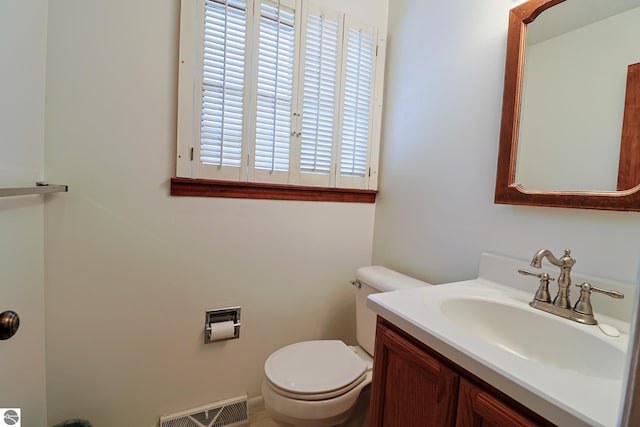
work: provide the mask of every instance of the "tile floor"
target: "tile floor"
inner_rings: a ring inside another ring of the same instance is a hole
[[[353,415],[344,423],[342,427],[364,427],[368,426],[368,415],[370,395],[370,386],[366,386],[362,391],[356,404]],[[249,409],[249,422],[248,427],[279,427],[268,415],[261,402],[260,403]]]
[[[249,427],[278,427],[276,423],[268,417],[266,411],[262,410],[250,415],[249,420]]]

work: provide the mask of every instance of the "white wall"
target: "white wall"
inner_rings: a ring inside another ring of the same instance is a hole
[[[13,310],[20,316],[21,324],[15,336],[0,343],[0,407],[19,407],[22,411],[22,425],[31,426],[46,425],[44,321],[44,243],[44,213],[42,196],[0,198],[0,311]],[[0,187],[32,186],[43,177],[45,68],[46,46],[47,0],[29,1],[9,0],[0,2]]]
[[[507,0],[471,1],[396,0],[390,9],[380,189],[376,210],[373,261],[436,283],[476,278],[480,252],[488,251],[529,260],[539,248],[548,248],[557,254],[569,247],[577,260],[576,271],[637,284],[640,258],[640,218],[638,213],[498,205],[493,203],[503,86],[508,10],[521,2]]]
[[[275,348],[304,339],[334,338],[355,341],[353,288],[349,284],[357,267],[371,263],[374,205],[169,197],[169,179],[174,173],[179,1],[121,0],[108,2],[57,0],[49,5],[47,89],[46,172],[49,179],[69,184],[70,192],[46,205],[45,242],[46,265],[47,377],[49,424],[71,417],[89,418],[97,427],[127,426],[155,426],[161,415],[244,393],[258,396],[264,361]],[[204,310],[241,304],[242,322],[241,339],[203,345]]]

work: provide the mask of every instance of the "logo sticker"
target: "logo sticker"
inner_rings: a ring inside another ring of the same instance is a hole
[[[2,421],[0,422],[0,426],[6,426],[21,427],[21,412],[20,408],[0,408],[0,414],[2,414]]]

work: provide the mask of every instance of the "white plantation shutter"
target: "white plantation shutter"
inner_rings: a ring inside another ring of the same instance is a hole
[[[262,1],[260,8],[258,39],[258,48],[254,155],[254,165],[256,169],[272,172],[288,172],[291,152],[292,112],[296,37],[295,24],[295,9]]]
[[[344,79],[342,121],[340,148],[340,159],[339,172],[341,176],[364,178],[368,172],[368,152],[370,144],[374,70],[375,60],[376,36],[374,31],[361,28],[347,28],[346,34],[345,69]]]
[[[205,4],[204,21],[204,35],[202,69],[202,99],[200,145],[200,161],[205,164],[224,166],[240,167],[242,158],[244,102],[244,88],[245,70],[247,6],[244,0],[206,0]]]
[[[333,187],[375,189],[381,105],[382,73],[376,74],[376,64],[383,61],[384,55],[376,58],[377,32],[373,29],[359,26],[342,13],[309,3],[305,0],[181,0],[178,100],[178,135],[176,176],[181,177]]]
[[[300,166],[301,173],[326,175],[325,185],[329,184],[329,175],[332,170],[332,164],[335,157],[334,142],[336,138],[336,101],[338,80],[337,75],[341,30],[339,23],[340,15],[336,13],[331,16],[313,8],[307,16],[306,23],[303,87],[302,118]]]

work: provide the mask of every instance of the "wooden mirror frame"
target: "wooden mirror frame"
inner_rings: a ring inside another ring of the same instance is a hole
[[[517,149],[526,43],[526,25],[534,21],[539,14],[566,0],[530,0],[510,10],[509,19],[502,114],[495,194],[495,204],[506,204],[592,209],[633,211],[640,211],[640,184],[630,189],[622,191],[552,191],[530,190],[515,182]],[[633,159],[640,163],[640,147],[636,136],[636,144],[624,144],[621,148],[621,159],[624,152],[625,159]]]

